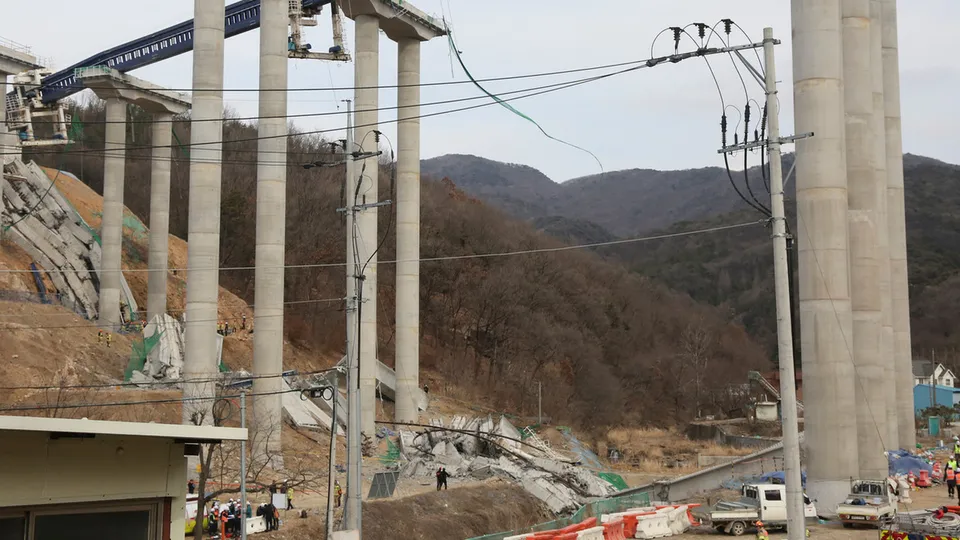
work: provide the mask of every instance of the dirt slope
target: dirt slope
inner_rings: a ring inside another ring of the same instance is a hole
[[[0,375],[10,386],[118,382],[128,361],[133,341],[132,336],[114,335],[111,349],[97,343],[97,329],[94,323],[86,320],[61,307],[25,302],[0,301]],[[122,263],[125,277],[141,310],[146,308],[147,279],[148,228],[126,208],[124,214]],[[68,174],[59,174],[53,169],[43,169],[91,228],[98,232],[101,225],[102,197],[85,184]],[[16,291],[7,295],[38,292],[30,273],[5,273],[1,270],[28,270],[32,258],[12,242],[4,241],[0,246],[0,300],[4,291]],[[178,237],[169,235],[168,313],[179,316],[185,308],[187,243]],[[253,333],[241,332],[227,337],[224,348],[224,362],[233,369],[252,369]],[[336,358],[284,344],[285,368],[305,371],[330,367]],[[242,315],[246,315],[248,325],[253,325],[253,312],[244,300],[222,287],[219,294],[219,317],[239,328]],[[36,402],[21,395],[3,400],[7,404],[16,401]],[[53,284],[45,279],[48,290],[55,291]]]
[[[463,539],[493,532],[511,530],[528,526],[554,518],[537,499],[517,487],[498,480],[494,480],[482,485],[414,495],[397,499],[365,502],[363,506],[363,540],[391,540],[395,539],[440,540]],[[320,540],[325,538],[325,520],[323,516],[312,515],[307,519],[285,519],[283,529],[264,535],[264,540]]]

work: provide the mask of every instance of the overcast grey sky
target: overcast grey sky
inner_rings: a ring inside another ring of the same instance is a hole
[[[476,78],[526,74],[648,58],[653,37],[665,27],[728,17],[740,23],[755,41],[760,39],[763,26],[772,26],[785,45],[778,47],[778,73],[782,82],[783,131],[793,133],[788,0],[484,0],[416,0],[415,4],[427,12],[447,16],[467,66]],[[563,91],[513,102],[517,108],[540,122],[550,134],[596,152],[606,170],[633,168],[679,169],[722,164],[718,156],[720,104],[715,87],[702,60],[623,75]],[[960,163],[959,99],[960,65],[955,58],[955,33],[951,30],[960,20],[960,0],[900,0],[900,22],[904,141],[905,151]],[[40,20],[30,2],[7,2],[0,23],[0,36],[31,46],[35,54],[52,58],[56,67],[63,68],[100,51],[193,17],[191,0],[89,0],[81,1],[51,0],[43,4],[47,16]],[[544,138],[534,126],[497,106],[422,120],[422,154],[425,158],[451,153],[468,153],[503,161],[529,164],[558,181],[600,172],[591,156]],[[257,30],[226,41],[225,87],[254,89],[258,81]],[[350,87],[353,82],[353,65],[291,60],[289,82],[291,87]],[[447,81],[465,78],[442,38],[423,45],[422,81]],[[192,55],[187,54],[132,73],[165,87],[190,88]],[[291,93],[289,111],[294,114],[334,111],[350,91]],[[714,62],[727,102],[743,108],[743,89],[729,60],[718,56]],[[478,95],[480,91],[466,84],[422,89],[422,103]],[[381,36],[380,84],[396,84],[396,45]],[[552,79],[529,79],[489,85],[497,93],[583,77],[576,73]],[[230,93],[224,98],[241,116],[257,115],[256,93]],[[302,130],[343,128],[342,116],[296,119],[296,126]],[[306,30],[315,50],[326,50],[331,40],[326,12],[319,27]],[[396,89],[380,91],[380,107],[396,105]],[[658,42],[655,55],[669,53],[672,47],[667,35]],[[747,80],[751,98],[763,98],[759,87]],[[474,103],[424,108],[423,114]],[[395,142],[394,124],[384,124],[384,131]],[[353,26],[347,22],[348,48],[352,50]],[[393,120],[396,113],[385,111],[380,120]]]

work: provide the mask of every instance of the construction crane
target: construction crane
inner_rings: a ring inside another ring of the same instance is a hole
[[[193,20],[191,19],[96,54],[69,67],[56,72],[45,68],[33,70],[14,76],[13,90],[7,94],[5,102],[8,128],[17,132],[22,145],[27,146],[66,144],[68,140],[66,126],[71,122],[62,100],[84,89],[75,76],[78,69],[100,66],[107,66],[123,73],[141,68],[193,50]],[[343,44],[343,31],[341,11],[334,0],[289,0],[290,12],[290,30],[288,53],[289,58],[349,61],[350,57]],[[260,0],[241,0],[225,7],[225,37],[229,38],[260,27]],[[311,52],[311,45],[303,41],[302,28],[317,25],[317,17],[325,5],[330,5],[334,45],[325,53]],[[32,122],[36,117],[55,117],[53,136],[45,141],[36,139]]]

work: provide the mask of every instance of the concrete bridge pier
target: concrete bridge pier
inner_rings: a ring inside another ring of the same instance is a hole
[[[260,463],[267,459],[276,466],[282,463],[281,440],[283,380],[278,376],[283,372],[284,282],[286,203],[287,93],[288,66],[287,47],[288,5],[286,0],[261,0],[259,100],[258,147],[256,225],[254,343],[254,372],[261,377],[253,381],[254,400],[252,441],[254,461]]]
[[[352,0],[343,6],[345,15],[356,21],[356,120],[355,141],[366,151],[376,151],[371,132],[377,127],[377,88],[377,75],[380,30],[398,44],[398,117],[396,209],[397,215],[397,259],[396,318],[396,421],[416,422],[422,395],[419,386],[419,305],[420,157],[419,89],[420,79],[420,43],[447,33],[433,18],[406,2],[387,2],[380,0]],[[375,428],[377,369],[376,340],[376,257],[367,266],[363,292],[360,368],[361,410],[361,431],[371,435]],[[360,245],[357,255],[362,265],[378,240],[376,225],[376,208],[359,214],[358,225],[365,245]],[[376,158],[367,160],[360,190],[360,204],[378,201]]]
[[[853,334],[849,272],[847,221],[848,200],[844,121],[844,100],[841,15],[841,0],[792,0],[795,118],[797,133],[814,132],[817,136],[798,141],[796,147],[799,260],[799,301],[804,384],[807,461],[807,493],[824,508],[833,509],[848,495],[849,479],[859,475],[854,366],[848,343]]]
[[[166,314],[167,298],[168,249],[171,165],[172,114],[167,113],[159,113],[154,115],[155,122],[152,127],[151,195],[150,202],[149,231],[147,321],[153,321],[155,316]]]
[[[104,152],[103,205],[100,231],[102,252],[100,285],[99,324],[112,331],[117,331],[121,322],[120,309],[121,282],[123,201],[125,180],[126,102],[118,97],[106,97],[106,120]]]
[[[104,177],[104,200],[101,235],[103,257],[101,263],[100,324],[115,330],[121,322],[120,305],[122,276],[121,272],[123,201],[125,178],[126,110],[127,104],[133,104],[154,115],[151,172],[151,193],[148,273],[148,319],[165,312],[166,299],[167,249],[169,222],[169,204],[172,115],[185,113],[191,104],[183,94],[169,91],[145,81],[104,66],[79,69],[77,80],[91,88],[98,97],[106,101],[106,121]]]
[[[376,409],[377,337],[377,258],[374,250],[378,242],[377,208],[369,208],[360,212],[355,218],[361,240],[354,255],[364,269],[363,273],[359,344],[361,415],[361,432],[372,437],[375,432]],[[372,132],[378,129],[378,109],[379,29],[379,18],[375,15],[360,15],[355,18],[356,45],[355,60],[355,83],[356,123],[354,139],[360,152],[377,152],[379,137]],[[357,204],[371,204],[379,201],[378,176],[379,157],[371,157],[353,167],[359,176],[356,180],[359,184]]]
[[[396,359],[395,418],[397,422],[417,423],[419,419],[419,329],[420,185],[420,54],[421,41],[404,36],[398,40],[398,145],[397,168],[398,172],[396,209],[397,215],[396,264]]]

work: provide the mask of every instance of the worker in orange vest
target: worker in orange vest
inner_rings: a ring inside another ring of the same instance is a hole
[[[956,473],[956,464],[951,460],[945,468],[944,479],[946,482],[948,490],[948,496],[952,498],[955,492],[957,482]]]

